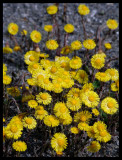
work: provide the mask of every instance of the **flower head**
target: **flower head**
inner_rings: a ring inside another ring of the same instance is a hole
[[[111,49],[112,47],[110,43],[105,43],[104,45],[106,49]]]
[[[98,110],[95,108],[93,110],[92,108],[92,113],[96,116],[98,116],[100,114]]]
[[[3,84],[7,85],[11,83],[12,80],[10,76],[8,75],[4,75],[3,78]]]
[[[67,142],[67,136],[66,138],[65,134],[61,133],[55,133],[52,139],[51,140],[51,147],[57,152],[61,152],[65,149],[66,149],[68,143]]]
[[[10,47],[7,43],[4,48],[3,46],[3,53],[8,53],[6,54],[11,53],[13,52],[12,48],[10,48]]]
[[[88,147],[87,145],[87,150],[90,152],[94,152],[92,153],[98,152],[101,148],[101,146],[99,142],[97,141],[92,141]]]
[[[38,109],[40,108],[36,109],[35,114],[36,119],[38,119],[43,120],[45,116],[49,115],[48,114],[48,113],[46,110],[42,109]]]
[[[103,99],[101,103],[101,108],[105,113],[109,114],[113,114],[117,112],[118,108],[119,107],[117,102],[114,98],[110,97],[107,97]]]
[[[93,116],[89,113],[91,112],[85,111],[80,111],[82,112],[77,112],[74,116],[74,122],[83,122],[88,123],[89,121],[92,117]]]
[[[20,92],[17,86],[9,88],[7,88],[7,90],[8,94],[12,95],[14,97],[20,96]]]
[[[112,68],[108,69],[104,72],[106,73],[110,76],[111,80],[115,81],[118,80],[119,76],[118,70],[114,69],[115,68]]]
[[[44,29],[46,32],[51,32],[53,30],[53,26],[51,25],[46,25],[45,24]]]
[[[91,61],[92,67],[96,68],[94,69],[99,69],[103,68],[105,64],[103,63],[105,63],[105,59],[103,57],[102,58],[100,54],[96,54],[92,56]]]
[[[79,83],[83,83],[83,84],[88,82],[88,73],[87,75],[86,71],[82,70],[78,70],[75,77],[73,78],[76,79]]]
[[[26,52],[26,54],[24,55],[24,59],[26,60],[24,60],[27,65],[33,64],[34,63],[38,63],[39,59],[39,55],[34,51],[30,51]]]
[[[77,57],[73,57],[70,61],[69,64],[72,69],[77,69],[81,68],[82,64],[82,61],[80,57],[76,56]]]
[[[13,50],[16,52],[21,51],[21,47],[19,45],[15,45]]]
[[[72,48],[70,47],[72,46],[64,46],[66,47],[62,48],[60,53],[64,55],[66,55],[73,52]]]
[[[109,81],[111,77],[110,76],[108,73],[104,72],[98,72],[95,74],[95,78],[99,80],[100,81],[105,82]]]
[[[116,20],[112,19],[108,19],[106,23],[106,25],[107,25],[109,29],[113,30],[117,28],[118,26],[118,22]]]
[[[12,145],[13,149],[14,149],[19,152],[22,152],[26,150],[27,148],[27,146],[25,142],[23,141],[16,141],[15,143],[14,141]]]
[[[37,95],[36,96],[37,102],[42,104],[47,105],[51,103],[52,99],[51,95],[46,92],[41,92]]]
[[[66,104],[69,109],[73,111],[76,111],[80,109],[82,104],[81,103],[80,99],[76,97],[72,97],[68,98],[68,99]]]
[[[68,33],[72,33],[74,30],[74,26],[71,24],[67,24],[64,26],[64,30]]]
[[[86,5],[82,4],[81,3],[78,7],[78,13],[81,15],[85,15],[89,14],[90,10],[89,9]]]
[[[59,125],[59,121],[55,116],[51,115],[46,115],[48,116],[45,116],[43,120],[44,120],[44,124],[50,127],[55,127]]]
[[[58,47],[59,46],[56,40],[51,40],[53,39],[49,40],[46,42],[46,47],[51,50],[56,50]]]
[[[78,50],[82,48],[82,45],[80,41],[76,40],[77,41],[73,41],[71,44],[72,49],[74,50]]]
[[[105,143],[111,140],[111,136],[107,130],[101,130],[101,131],[96,133],[95,136],[96,140],[100,141],[101,142],[105,142]]]
[[[55,5],[50,5],[52,6],[47,7],[47,13],[52,15],[57,13],[58,9],[59,8]]]
[[[30,35],[31,40],[36,43],[39,43],[41,41],[41,37],[42,37],[41,33],[35,30],[33,30]]]
[[[78,125],[78,128],[81,130],[87,131],[89,129],[89,125],[88,124],[84,122],[80,122]]]
[[[70,130],[70,132],[74,134],[78,134],[80,130],[76,127],[71,127]]]
[[[22,120],[23,124],[24,127],[30,129],[34,129],[35,128],[37,124],[36,120],[32,117],[28,116],[30,117],[26,117]]]
[[[17,24],[13,23],[10,23],[8,26],[8,32],[13,35],[16,35],[18,31],[19,28]]]
[[[119,91],[119,79],[117,80],[113,83],[111,83],[111,90],[114,91]]]
[[[93,41],[95,40],[89,39],[85,40],[83,42],[84,47],[87,49],[91,50],[95,48],[96,46],[95,42]]]
[[[26,34],[27,36],[27,30],[23,29],[21,32],[21,34],[25,36]]]
[[[29,100],[28,102],[28,106],[31,108],[35,108],[39,105],[38,104],[35,100]]]

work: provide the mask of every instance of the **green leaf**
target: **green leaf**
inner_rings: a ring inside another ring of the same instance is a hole
[[[93,82],[94,89],[96,89],[100,87],[100,81],[96,80]]]

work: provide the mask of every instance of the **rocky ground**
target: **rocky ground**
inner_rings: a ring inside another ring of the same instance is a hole
[[[47,14],[46,9],[49,6],[53,4],[51,3],[3,3],[3,47],[8,39],[12,48],[14,47],[14,44],[10,41],[8,32],[7,31],[7,27],[9,23],[13,22],[19,25],[19,33],[20,33],[22,29],[27,29],[30,34],[32,30],[36,29],[41,32],[42,36],[42,40],[39,44],[41,51],[46,53],[49,54],[51,59],[55,58],[54,57],[55,52],[50,52],[49,50],[45,49],[45,44],[47,37],[47,32],[44,31],[44,25],[50,24],[53,25],[52,16]],[[119,21],[119,4],[117,3],[84,3],[89,7],[90,11],[90,15],[85,16],[86,22],[85,21],[87,35],[90,35],[90,38],[95,38],[96,31],[98,26],[103,24],[104,23],[109,19],[113,18]],[[79,3],[67,3],[67,13],[66,11],[67,23],[73,24],[75,28],[75,31],[71,34],[69,36],[67,44],[71,45],[71,42],[78,39],[82,42],[84,40],[83,33],[83,29],[81,23],[81,18],[77,11],[77,7],[79,6]],[[7,74],[11,75],[13,71],[15,73],[19,76],[24,72],[26,71],[26,67],[24,64],[24,59],[23,57],[25,53],[23,51],[22,53],[18,53],[6,54],[3,55],[3,61],[6,65],[7,63],[8,70]],[[109,41],[112,45],[112,49],[111,50],[106,52],[107,55],[111,57],[115,57],[115,56],[119,57],[119,26],[112,35],[105,41]],[[119,146],[118,133],[117,136],[114,136],[111,142],[111,144],[108,143],[107,147],[105,152],[108,157],[118,157],[119,155]],[[66,24],[63,19],[63,15],[64,3],[59,3],[59,11],[57,15],[56,16],[57,21],[60,27],[60,33],[61,47],[63,47],[64,31],[63,27]],[[79,153],[79,157],[88,157],[93,156],[89,154],[84,150],[84,153]],[[119,69],[119,64],[118,60],[111,63],[112,67]],[[82,48],[82,52],[79,51],[77,54],[82,57],[84,56],[80,54],[83,54],[84,48]],[[102,34],[103,37],[107,34],[107,30],[106,28]],[[21,38],[20,34],[16,36],[19,43]],[[28,151],[28,155],[25,156],[31,156],[31,152]],[[101,150],[100,156],[103,157],[104,154],[103,154]],[[103,49],[104,51],[104,47],[103,45]]]

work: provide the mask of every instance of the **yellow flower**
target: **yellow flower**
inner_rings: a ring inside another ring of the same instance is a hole
[[[35,99],[35,96],[30,93],[29,92],[28,90],[22,94],[22,102],[25,103],[23,102],[28,102],[30,100]],[[28,91],[28,92],[27,93],[27,91]]]
[[[98,116],[100,114],[98,110],[96,109],[92,109],[92,113],[96,116]]]
[[[114,91],[119,91],[119,79],[117,80],[113,83],[111,83],[111,90]]]
[[[78,134],[80,130],[76,127],[71,127],[70,130],[70,132],[74,134]]]
[[[107,130],[101,130],[101,131],[96,133],[95,136],[96,140],[100,141],[101,142],[105,142],[105,143],[111,140],[111,136]]]
[[[61,84],[57,82],[53,82],[52,85],[53,83],[52,91],[56,93],[60,93],[64,90],[63,89]]]
[[[77,41],[73,41],[71,44],[72,49],[74,50],[78,50],[82,48],[82,45],[80,41],[76,40]]]
[[[35,30],[33,30],[30,35],[31,40],[36,43],[39,43],[41,41],[41,37],[42,37],[41,33]]]
[[[91,61],[92,67],[94,67],[96,69],[100,69],[104,67],[105,63],[105,59],[103,57],[102,58],[100,54],[96,54],[92,56]]]
[[[41,92],[37,95],[36,96],[37,102],[42,104],[43,103],[45,105],[47,105],[51,103],[52,99],[51,95],[46,92]]]
[[[74,97],[75,99],[75,97],[80,99],[80,94],[81,90],[78,88],[73,88],[70,90],[69,91],[67,95],[67,98]]]
[[[12,145],[13,149],[14,149],[19,152],[22,152],[26,150],[27,148],[27,146],[25,142],[23,141],[16,141],[15,143],[14,141]]]
[[[84,122],[80,122],[78,125],[78,128],[81,130],[87,131],[89,129],[89,125],[88,124]]]
[[[9,125],[13,125],[13,124],[18,126],[22,131],[23,129],[23,125],[21,121],[20,115],[19,115],[12,117],[12,118],[9,123]],[[23,114],[25,113],[20,113]]]
[[[3,125],[3,142],[5,142],[5,137],[6,135],[5,131],[6,129]]]
[[[71,24],[67,24],[64,26],[64,30],[68,33],[72,33],[74,30],[74,26]]]
[[[50,32],[53,30],[53,26],[51,25],[45,25],[44,28],[45,31]]]
[[[89,91],[85,93],[84,94],[82,98],[83,103],[87,106],[92,108],[98,106],[100,100],[99,95],[95,92],[93,91]]]
[[[31,78],[27,79],[27,81],[28,85],[33,86],[37,85],[36,84],[34,80],[34,78]]]
[[[111,49],[112,47],[110,43],[105,43],[104,45],[106,49]]]
[[[79,83],[83,83],[83,84],[88,82],[88,76],[86,72],[87,71],[82,70],[78,70],[75,77],[73,78],[76,79]]]
[[[38,56],[37,52],[33,51],[29,51],[25,53],[27,54],[24,55],[24,60],[27,65],[33,64],[34,63],[38,63],[39,59],[39,54]]]
[[[70,47],[72,46],[64,46],[66,47],[62,48],[60,53],[64,55],[66,55],[73,52],[72,48]]]
[[[38,104],[35,100],[29,100],[28,102],[28,106],[31,108],[35,108],[39,105]]]
[[[22,35],[27,35],[27,30],[23,29],[21,32]]]
[[[95,48],[96,46],[95,42],[93,41],[95,40],[89,39],[85,40],[83,42],[84,47],[87,49],[91,50]]]
[[[13,35],[16,35],[18,31],[18,27],[19,28],[17,24],[13,23],[10,23],[8,26],[8,32]]]
[[[48,58],[50,56],[48,54],[44,53],[40,53],[39,57],[40,56],[42,58]]]
[[[70,71],[70,75],[72,79],[73,78],[74,79],[76,75],[76,71]]]
[[[9,124],[7,125],[5,133],[6,133],[6,136],[9,140],[11,138],[16,139],[20,138],[22,134],[22,129],[19,125],[12,123],[14,124]]]
[[[80,57],[76,56],[77,57],[73,57],[70,61],[69,64],[72,69],[77,69],[81,68],[82,64],[82,59]]]
[[[50,5],[52,6],[47,7],[47,13],[52,15],[57,13],[58,9],[58,7],[54,5]]]
[[[4,75],[3,78],[3,84],[7,85],[11,83],[12,80],[10,76],[8,75]]]
[[[48,77],[47,78],[43,78],[39,81],[38,86],[39,86],[44,89],[50,91],[53,89],[53,85]]]
[[[20,96],[20,92],[17,86],[9,88],[7,88],[8,95],[9,94],[14,97],[16,97]]]
[[[51,140],[51,147],[57,152],[61,152],[65,149],[66,149],[68,143],[67,142],[67,138],[64,133],[55,133]]]
[[[51,50],[56,50],[59,46],[56,40],[51,40],[53,39],[49,40],[46,42],[46,47]]]
[[[106,82],[110,80],[111,78],[109,74],[105,72],[98,72],[95,74],[95,78],[99,80],[99,81]]]
[[[21,51],[21,47],[19,45],[15,45],[13,50],[16,52]]]
[[[8,53],[6,54],[11,53],[13,52],[12,48],[9,47],[9,45],[5,45],[5,47],[3,47],[3,53]]]
[[[64,125],[68,125],[72,123],[72,118],[68,112],[67,114],[65,114],[63,118],[59,118],[61,124],[62,123]]]
[[[69,70],[70,70],[69,62],[70,60],[68,57],[64,56],[61,57],[57,56],[55,58],[55,63],[57,63],[61,66],[60,67],[68,71]]]
[[[118,22],[116,20],[112,19],[108,19],[106,23],[106,25],[107,25],[109,29],[113,30],[117,28],[118,26]]]
[[[95,122],[93,126],[95,134],[96,133],[97,133],[101,131],[108,129],[107,128],[106,124],[102,121],[98,121],[96,122]]]
[[[109,114],[113,114],[117,112],[119,105],[118,107],[118,103],[114,98],[110,97],[107,97],[103,99],[101,103],[101,108],[105,113]]]
[[[50,127],[55,127],[59,125],[59,121],[55,116],[51,115],[46,115],[48,116],[45,116],[43,120],[44,120],[44,124]]]
[[[42,109],[38,109],[40,108],[36,109],[34,117],[35,115],[36,119],[43,120],[46,115],[47,117],[48,113],[46,110]]]
[[[5,118],[3,116],[3,122],[5,122]]]
[[[100,143],[96,141],[92,141],[90,144],[90,146],[87,146],[87,150],[90,152],[94,152],[92,153],[98,152],[101,148],[101,147]]]
[[[70,112],[69,111],[64,102],[57,102],[54,107],[53,110],[56,116],[60,118],[65,118],[66,114]]]
[[[118,70],[114,69],[115,68],[112,68],[108,69],[104,72],[106,73],[110,76],[111,80],[115,81],[118,80],[119,76]]]
[[[96,53],[99,54],[101,57],[106,58],[106,54],[101,50],[100,50]]]
[[[89,113],[91,112],[89,112],[85,110],[86,111],[78,112],[74,115],[74,122],[79,122],[77,123],[82,122],[88,123],[89,121],[92,117],[93,116]]]
[[[40,64],[38,63],[33,63],[28,66],[28,70],[32,75],[35,71],[40,72],[42,68]]]
[[[95,135],[96,133],[93,126],[89,126],[87,132],[88,137],[93,138],[95,138]]]
[[[80,99],[76,97],[70,97],[69,99],[68,97],[66,104],[69,109],[73,111],[78,111],[81,107],[82,105]]]
[[[30,117],[25,117],[22,121],[24,127],[30,129],[34,129],[36,127],[37,123],[35,119],[33,117],[29,116]]]
[[[50,67],[52,63],[53,62],[47,59],[42,59],[40,62],[42,67],[45,69],[49,67],[49,65]]]
[[[89,14],[90,10],[89,9],[86,5],[82,4],[81,3],[78,7],[78,13],[81,15],[85,15]]]

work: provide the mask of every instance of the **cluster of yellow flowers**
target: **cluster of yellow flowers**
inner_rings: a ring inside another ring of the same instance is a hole
[[[94,121],[96,117],[100,116],[100,111],[104,112],[111,115],[117,113],[119,106],[117,100],[109,95],[102,99],[99,94],[95,89],[93,83],[90,83],[90,76],[85,69],[82,68],[84,61],[80,57],[75,54],[71,59],[67,55],[81,49],[83,45],[87,51],[92,50],[96,47],[96,42],[92,39],[84,39],[83,44],[78,40],[73,41],[69,46],[67,45],[62,48],[60,52],[63,56],[55,56],[55,61],[48,59],[49,55],[36,50],[30,50],[25,53],[24,57],[24,61],[27,66],[27,69],[30,74],[30,78],[27,79],[25,83],[30,85],[26,87],[26,93],[22,99],[22,103],[27,104],[27,110],[33,110],[32,114],[27,116],[27,115],[23,113],[19,115],[14,116],[7,125],[8,126],[3,126],[3,140],[9,139],[13,139],[14,141],[12,145],[13,149],[19,152],[26,151],[27,149],[27,145],[24,141],[18,140],[22,135],[24,131],[23,129],[32,130],[39,126],[38,125],[37,121],[43,121],[43,124],[49,127],[49,129],[60,126],[71,126],[67,129],[73,134],[79,134],[86,133],[88,137],[92,139],[92,140],[89,146],[87,146],[87,150],[91,152],[98,152],[101,148],[100,141],[105,143],[111,140],[111,136],[107,129],[107,125],[102,120]],[[96,72],[93,77],[100,82],[112,82],[110,85],[111,90],[115,92],[118,91],[119,93],[119,74],[117,69],[113,68],[109,68],[104,71],[99,70],[105,67],[107,55],[102,51],[97,52],[91,58],[90,65]],[[51,139],[51,147],[55,150],[58,155],[62,155],[64,150],[68,147],[68,136],[62,132],[55,132]],[[42,34],[38,30],[33,30],[30,34],[31,40],[36,44],[40,42],[42,38]],[[21,95],[21,93],[18,86],[7,87],[7,93],[11,96],[16,97]],[[59,46],[58,42],[54,39],[48,39],[45,44],[49,50],[56,50]],[[10,84],[12,80],[10,76],[6,75],[7,70],[7,66],[3,63],[3,84],[8,85]],[[19,29],[18,25],[14,23],[10,23],[8,26],[8,32],[13,36],[17,34]],[[78,6],[78,13],[82,16],[89,14],[90,10],[86,5],[82,4]],[[109,19],[106,23],[109,29],[115,29],[118,27],[118,23],[114,20]],[[55,4],[47,8],[47,14],[53,15],[58,12],[58,8]],[[3,48],[3,53],[11,53],[22,49],[18,46],[14,47],[13,51],[8,45]],[[74,26],[71,24],[66,24],[64,27],[65,32],[70,33],[74,32]],[[53,32],[53,25],[45,25],[43,29],[47,32]],[[21,32],[22,36],[26,36],[28,32],[24,28]],[[111,49],[111,44],[105,43],[105,49]],[[29,94],[29,90],[33,91],[33,89],[35,90],[34,94]],[[62,96],[59,101],[58,97],[59,97]],[[91,120],[93,120],[91,124]]]

